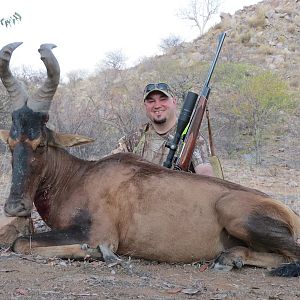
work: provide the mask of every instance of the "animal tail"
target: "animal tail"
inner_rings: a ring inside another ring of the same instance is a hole
[[[295,261],[293,262],[284,264],[274,269],[269,273],[274,276],[289,277],[300,277],[300,243],[294,238],[294,232],[299,232],[299,228],[291,226],[290,223],[283,219],[274,218],[264,214],[258,213],[253,213],[249,218],[248,225],[248,229],[252,244],[258,248],[264,248],[269,252],[278,253],[289,259]],[[299,224],[298,217],[297,218],[295,224]]]
[[[300,261],[297,262],[289,263],[281,265],[281,266],[274,269],[270,271],[270,275],[274,276],[287,277],[300,277]]]

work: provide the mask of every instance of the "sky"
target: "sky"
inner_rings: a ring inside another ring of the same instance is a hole
[[[189,22],[178,17],[178,10],[188,7],[190,0],[81,0],[74,1],[60,0],[11,0],[9,1],[2,1],[1,6],[0,18],[8,18],[16,12],[22,16],[22,20],[11,27],[0,26],[0,48],[9,43],[16,42],[23,42],[22,46],[15,50],[11,62],[11,68],[18,68],[24,65],[36,70],[43,70],[44,66],[37,51],[41,43],[52,43],[58,46],[53,51],[59,62],[62,76],[72,71],[81,70],[92,73],[105,57],[108,52],[119,50],[127,57],[127,66],[132,66],[143,58],[160,54],[159,45],[163,39],[173,35],[178,36],[184,41],[189,42],[199,36],[198,30]],[[233,14],[237,10],[241,9],[246,6],[258,3],[258,0],[223,0],[218,12],[225,12]],[[216,24],[220,21],[217,14],[212,23]]]

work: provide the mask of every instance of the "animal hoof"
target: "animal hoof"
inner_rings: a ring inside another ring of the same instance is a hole
[[[219,262],[215,262],[212,268],[213,269],[219,271],[226,272],[230,272],[228,271],[232,270],[233,266],[232,265],[228,265],[220,264]]]
[[[14,242],[11,248],[12,250],[13,251],[17,253],[28,254],[32,253],[31,252],[31,245],[30,238],[24,237],[18,237]]]
[[[81,245],[81,249],[86,251],[87,250],[90,248],[88,244],[85,243]]]
[[[102,254],[103,258],[105,262],[108,266],[108,267],[112,267],[114,266],[122,263],[122,260],[116,255],[113,252],[110,248],[104,245],[97,245],[98,248]]]
[[[236,269],[240,269],[243,267],[244,263],[241,257],[232,253],[228,251],[225,251],[219,255],[215,261],[213,269],[214,268],[220,270],[230,270],[234,267],[238,268]]]
[[[241,269],[242,268],[244,264],[242,260],[239,258],[233,261],[235,267],[239,269]]]

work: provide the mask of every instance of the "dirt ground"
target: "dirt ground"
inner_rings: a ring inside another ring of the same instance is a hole
[[[300,278],[283,278],[271,277],[265,269],[246,267],[241,270],[236,270],[228,272],[215,271],[208,268],[206,264],[169,264],[152,262],[124,257],[127,267],[116,266],[110,268],[102,262],[96,261],[78,261],[62,260],[54,258],[48,259],[36,256],[24,256],[13,253],[5,249],[0,249],[0,299],[156,299],[293,299],[300,299]],[[299,170],[283,168],[279,169],[269,168],[261,169],[235,165],[230,162],[224,162],[225,175],[233,181],[265,192],[274,195],[298,212],[300,212],[300,189],[299,182],[300,174]],[[43,224],[36,217],[35,226],[38,231],[43,230]]]
[[[270,277],[264,269],[247,268],[226,273],[209,270],[203,270],[197,265],[166,264],[133,259],[128,262],[128,268],[118,267],[109,268],[103,262],[89,262],[67,261],[29,256],[21,256],[8,252],[2,252],[0,258],[0,271],[1,275],[0,294],[0,299],[156,299],[283,299],[300,299],[300,278],[278,278]]]

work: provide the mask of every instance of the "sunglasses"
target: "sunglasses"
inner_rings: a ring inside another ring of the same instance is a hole
[[[169,86],[168,84],[164,83],[151,83],[146,86],[144,91],[144,95],[149,93],[155,90],[160,90],[165,91],[172,95],[173,95],[172,91]]]

